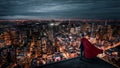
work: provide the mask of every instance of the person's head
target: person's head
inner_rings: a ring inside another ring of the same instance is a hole
[[[89,39],[90,39],[90,33],[86,33],[84,36],[84,38]]]
[[[84,36],[86,39],[90,39],[90,35],[86,35]]]

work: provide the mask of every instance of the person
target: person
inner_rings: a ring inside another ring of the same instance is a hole
[[[81,40],[81,45],[80,46],[81,50],[81,54],[85,53],[83,54],[85,55],[80,55],[83,56],[88,59],[96,58],[97,55],[103,52],[103,50],[101,49],[99,49],[92,44],[89,40],[90,38],[90,34],[88,32],[86,35],[85,34]]]

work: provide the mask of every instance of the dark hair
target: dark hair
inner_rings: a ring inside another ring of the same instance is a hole
[[[92,33],[88,32],[85,34],[90,37],[92,35],[90,34]]]
[[[89,32],[85,32],[87,33],[82,33],[81,35],[82,37],[86,36],[90,36],[92,34]]]

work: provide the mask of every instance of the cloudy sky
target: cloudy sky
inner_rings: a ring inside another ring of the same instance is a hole
[[[0,19],[48,19],[65,18],[76,18],[93,19],[120,19],[120,0],[0,0]]]

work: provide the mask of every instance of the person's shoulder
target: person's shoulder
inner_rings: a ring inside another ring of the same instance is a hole
[[[88,40],[86,38],[82,38],[81,40]]]

